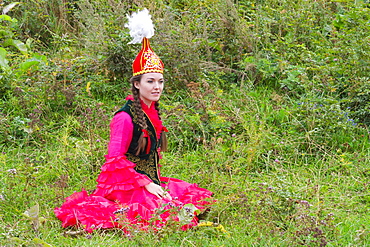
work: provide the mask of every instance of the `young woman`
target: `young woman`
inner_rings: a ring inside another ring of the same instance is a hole
[[[133,63],[133,76],[130,81],[132,85],[132,95],[126,98],[127,102],[114,116],[110,125],[111,132],[106,161],[97,180],[97,189],[89,196],[86,191],[77,192],[66,198],[65,203],[60,207],[55,209],[55,214],[62,222],[62,227],[77,226],[90,232],[96,229],[118,227],[128,230],[129,226],[135,226],[142,229],[146,229],[151,226],[163,227],[170,221],[178,221],[184,230],[197,224],[197,215],[205,211],[210,202],[211,192],[196,185],[173,178],[162,177],[159,168],[160,152],[167,148],[167,141],[165,137],[166,129],[163,125],[159,113],[159,100],[164,88],[163,63],[150,47],[149,41],[145,36],[142,40],[142,48]]]

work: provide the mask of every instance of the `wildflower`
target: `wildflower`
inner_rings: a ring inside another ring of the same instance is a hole
[[[17,172],[17,170],[13,168],[6,171],[11,174],[16,174]]]
[[[122,207],[124,208],[121,208],[113,212],[113,214],[117,214],[126,212],[131,208],[127,207]]]
[[[313,205],[309,204],[309,202],[305,200],[301,200],[298,202],[308,208],[312,206]]]
[[[4,201],[5,200],[4,196],[0,194],[0,200]]]
[[[333,59],[334,63],[335,62],[339,60],[336,58]]]
[[[97,139],[96,142],[100,142],[100,139]]]
[[[228,236],[226,237],[230,237],[230,233],[227,231],[226,230],[223,226],[224,225],[219,224],[219,225],[215,227],[215,228],[224,233]]]
[[[201,222],[197,225],[198,227],[205,226],[213,226],[214,224],[215,223],[208,221],[204,221],[206,222]]]
[[[233,132],[232,137],[236,137],[236,134],[234,133]]]
[[[191,208],[187,207],[184,207],[184,208],[188,214],[189,213],[191,212]]]

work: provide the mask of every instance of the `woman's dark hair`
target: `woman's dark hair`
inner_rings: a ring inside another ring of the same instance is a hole
[[[145,115],[141,106],[140,95],[139,88],[138,90],[135,86],[135,82],[140,82],[142,75],[136,75],[138,76],[134,76],[130,79],[131,87],[132,85],[131,90],[134,98],[133,105],[134,110],[135,114],[137,117],[137,121],[141,129],[146,130],[148,126],[145,117]],[[144,131],[140,136],[138,142],[138,147],[136,151],[136,155],[138,155],[145,150],[147,144],[147,140],[144,136]],[[161,134],[161,151],[167,151],[167,139],[164,130]],[[155,107],[159,115],[159,103],[155,101]]]

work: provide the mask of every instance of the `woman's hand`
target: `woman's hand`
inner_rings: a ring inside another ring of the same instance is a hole
[[[172,198],[169,193],[164,191],[162,187],[152,182],[146,185],[145,184],[145,189],[150,193],[156,196],[160,199],[165,198],[171,200],[172,200]]]

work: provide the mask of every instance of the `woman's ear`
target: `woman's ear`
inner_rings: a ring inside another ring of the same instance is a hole
[[[140,88],[140,82],[139,81],[135,81],[134,83],[134,87],[139,90]]]

